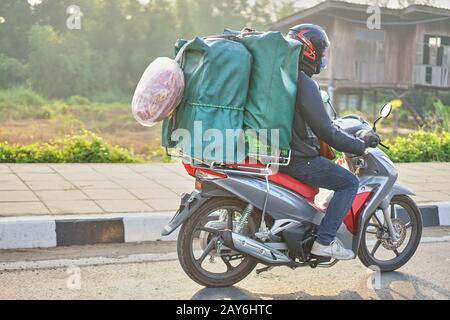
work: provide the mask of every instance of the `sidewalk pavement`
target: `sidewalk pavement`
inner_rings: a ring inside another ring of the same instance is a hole
[[[101,214],[156,213],[176,210],[180,202],[180,195],[185,192],[190,193],[193,188],[193,180],[184,170],[180,164],[0,164],[0,217],[18,217],[23,216]],[[408,187],[417,193],[415,200],[420,203],[450,201],[450,163],[413,163],[398,165],[400,183]]]
[[[194,185],[193,178],[189,177],[180,164],[55,164],[0,164],[0,250],[7,249],[44,248],[63,246],[108,243],[141,242],[162,240],[172,241],[177,239],[178,230],[166,237],[161,237],[161,231],[178,208],[181,194],[192,192]],[[417,193],[415,199],[420,205],[424,226],[450,226],[450,191],[448,187],[450,179],[450,163],[414,163],[398,165],[400,182]]]

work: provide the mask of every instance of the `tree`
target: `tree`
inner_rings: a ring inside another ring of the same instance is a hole
[[[15,58],[25,62],[28,55],[28,44],[26,34],[31,28],[35,21],[30,6],[27,1],[7,0],[0,0],[0,15],[4,20],[4,22],[0,24],[0,52],[7,56]]]
[[[31,51],[29,56],[28,69],[28,75],[33,89],[46,96],[52,98],[83,94],[88,95],[93,87],[94,73],[91,62],[91,52],[87,42],[70,33],[59,35],[50,26],[34,26],[29,34],[29,43]]]
[[[218,34],[226,27],[239,30],[247,26],[263,31],[279,16],[290,13],[294,0],[227,0],[163,0],[149,1],[145,6],[136,0],[44,0],[31,7],[26,0],[0,0],[0,14],[6,21],[0,24],[0,67],[0,86],[4,87],[22,83],[26,79],[35,90],[48,97],[66,97],[73,95],[95,96],[97,93],[112,92],[118,95],[130,96],[147,65],[158,56],[173,56],[175,41],[179,38],[189,39],[195,36]],[[69,30],[66,24],[68,17],[67,8],[74,4],[78,5],[82,13],[81,30]]]
[[[192,13],[190,9],[192,6],[191,1],[187,0],[176,0],[175,9],[175,18],[176,24],[175,26],[179,37],[188,39],[193,37],[196,33],[196,31],[192,19],[191,15]]]
[[[8,57],[4,55],[0,54],[0,88],[6,89],[14,87],[23,84],[25,77],[25,68],[23,64],[17,59]]]

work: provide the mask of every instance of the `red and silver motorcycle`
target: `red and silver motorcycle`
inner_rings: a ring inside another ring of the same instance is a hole
[[[187,162],[183,164],[189,174],[196,178],[195,189],[192,193],[183,195],[180,208],[162,232],[163,236],[168,235],[181,226],[177,242],[179,262],[187,275],[199,284],[210,287],[230,286],[244,279],[259,263],[265,265],[258,273],[269,270],[274,266],[303,267],[331,267],[339,261],[330,258],[314,256],[310,253],[317,229],[325,213],[327,203],[332,194],[321,203],[315,203],[315,197],[320,191],[274,169],[278,166],[289,164],[290,156],[265,165],[248,163],[228,165],[210,163]],[[396,270],[405,264],[414,254],[420,242],[422,231],[422,219],[418,207],[410,197],[414,193],[396,182],[398,174],[394,164],[381,149],[367,149],[363,156],[346,154],[337,162],[358,176],[359,190],[352,206],[336,235],[344,247],[354,251],[365,266],[375,268],[383,272]],[[388,104],[382,108],[379,118],[373,126],[359,116],[350,115],[336,120],[337,125],[352,135],[362,130],[376,130],[377,121],[390,115],[392,106]]]

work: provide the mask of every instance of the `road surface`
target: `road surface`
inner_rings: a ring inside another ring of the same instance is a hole
[[[90,246],[36,250],[6,251],[0,252],[0,299],[270,299],[446,299],[450,299],[450,245],[449,228],[433,228],[427,230],[416,254],[408,264],[396,272],[382,274],[380,278],[365,268],[359,261],[341,262],[331,269],[315,269],[305,268],[294,270],[283,267],[258,275],[254,272],[245,280],[233,287],[222,289],[205,289],[190,280],[183,272],[176,259],[174,243]],[[81,265],[81,267],[57,267],[57,266]],[[27,270],[13,270],[18,268],[24,268]]]

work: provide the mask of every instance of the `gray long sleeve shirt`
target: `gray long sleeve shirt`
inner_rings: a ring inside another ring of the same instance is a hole
[[[303,157],[314,157],[319,155],[320,146],[319,139],[324,141],[332,147],[340,151],[358,155],[362,155],[365,149],[365,145],[364,141],[354,136],[347,133],[335,125],[327,112],[321,96],[318,84],[302,71],[299,72],[297,100],[293,126],[293,133],[291,145],[292,151],[294,156]]]

